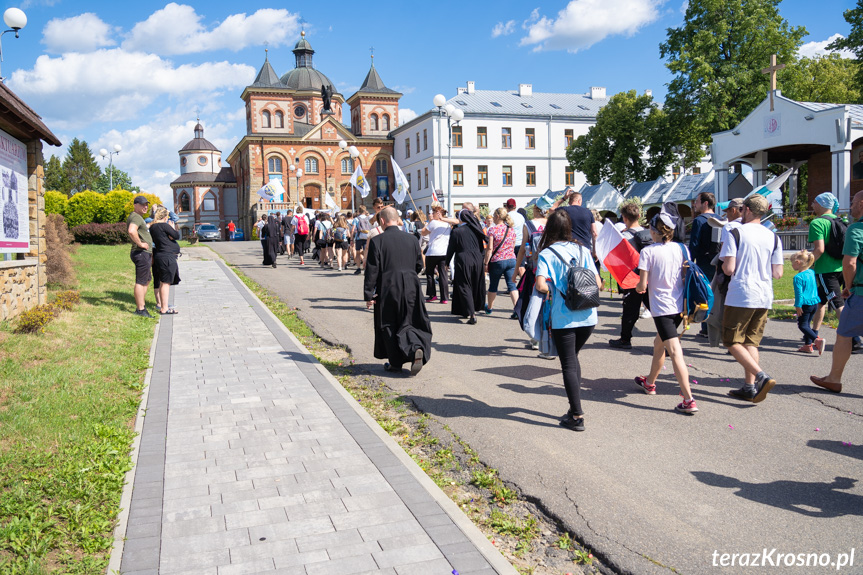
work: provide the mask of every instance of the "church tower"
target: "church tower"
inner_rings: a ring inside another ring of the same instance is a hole
[[[398,114],[398,102],[402,94],[386,87],[374,65],[374,57],[372,54],[372,61],[370,69],[362,85],[358,91],[348,98],[347,102],[351,109],[351,131],[357,136],[374,136],[385,137],[399,125]]]

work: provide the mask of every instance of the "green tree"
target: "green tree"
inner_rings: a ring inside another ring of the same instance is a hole
[[[858,61],[842,58],[837,53],[811,58],[803,58],[781,70],[778,76],[778,82],[784,96],[799,101],[850,104],[861,102],[860,85],[854,80],[859,71]]]
[[[863,0],[858,0],[856,8],[846,10],[843,15],[845,20],[851,27],[850,32],[847,37],[842,38],[838,38],[828,46],[828,49],[835,50],[847,49],[851,51],[855,54],[858,64],[863,62]],[[857,85],[863,84],[863,65],[857,68]]]
[[[60,160],[56,156],[52,155],[44,166],[44,189],[61,192],[68,197],[69,187]]]
[[[567,159],[572,168],[585,174],[589,183],[595,185],[606,179],[619,190],[634,181],[643,181],[657,179],[675,159],[672,149],[672,140],[669,136],[668,118],[648,94],[638,96],[635,90],[615,94],[598,114],[596,124],[588,129],[588,133],[574,140],[567,150]]]
[[[95,192],[87,190],[73,195],[69,200],[65,212],[65,217],[69,228],[80,225],[96,222],[99,211],[103,202],[103,196]]]
[[[131,191],[121,190],[112,190],[103,195],[102,200],[96,214],[96,221],[102,223],[114,223],[124,221],[128,215],[124,212],[127,204],[133,201],[135,195]]]
[[[62,166],[63,171],[69,186],[69,191],[74,190],[81,192],[85,190],[94,190],[101,174],[101,171],[87,143],[76,138],[71,142]]]
[[[45,212],[48,214],[57,214],[64,215],[66,207],[68,202],[68,198],[66,194],[60,191],[49,190],[45,192],[44,200],[45,202]]]
[[[135,193],[140,192],[140,188],[132,184],[131,178],[128,173],[115,167],[109,165],[101,174],[94,190],[104,194],[112,190],[126,190]],[[113,183],[111,176],[111,169],[113,169]]]
[[[675,138],[683,149],[685,165],[691,165],[700,160],[714,133],[733,128],[763,100],[769,87],[769,78],[760,71],[769,64],[770,54],[777,54],[779,62],[792,62],[806,32],[805,27],[792,27],[780,15],[778,7],[781,0],[689,0],[683,27],[667,29],[667,40],[660,45],[660,54],[674,77],[669,85],[665,106],[675,130]]]

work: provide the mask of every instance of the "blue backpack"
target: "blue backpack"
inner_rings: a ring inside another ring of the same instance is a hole
[[[679,244],[683,255],[684,285],[684,324],[704,322],[711,313],[714,301],[714,295],[708,279],[698,265],[691,261],[683,244]]]

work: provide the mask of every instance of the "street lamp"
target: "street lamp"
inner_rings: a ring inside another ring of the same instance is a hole
[[[303,174],[303,169],[299,168],[292,164],[289,164],[289,172],[295,172],[296,177],[296,181],[297,193],[298,203],[300,200],[300,179]]]
[[[24,12],[17,8],[9,8],[4,13],[3,17],[5,24],[10,28],[0,33],[0,39],[8,32],[14,32],[16,38],[19,38],[19,32],[27,23],[27,18]],[[2,44],[0,44],[0,62],[3,62],[2,51]],[[4,77],[0,76],[0,82],[5,81]]]
[[[110,187],[109,191],[113,190],[113,156],[119,154],[122,148],[118,143],[113,146],[114,151],[110,152],[106,149],[100,149],[99,153],[103,159],[103,160],[107,157],[109,160],[109,177]]]
[[[358,149],[354,146],[348,146],[347,142],[343,140],[339,140],[339,148],[343,151],[347,150],[349,154],[353,162],[359,157],[360,153]],[[352,213],[356,211],[355,208],[355,198],[356,190],[354,190],[352,185],[351,194],[351,209]]]
[[[440,119],[446,116],[448,129],[448,168],[447,191],[447,213],[451,218],[453,215],[453,208],[451,188],[453,179],[451,159],[452,151],[452,129],[453,125],[458,125],[464,118],[464,111],[451,104],[447,104],[445,96],[439,94],[434,97],[433,102],[434,106],[438,108],[438,157],[440,157]],[[439,178],[442,179],[440,165],[439,166]]]

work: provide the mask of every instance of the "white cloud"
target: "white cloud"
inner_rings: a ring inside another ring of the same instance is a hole
[[[845,37],[838,33],[821,42],[814,41],[803,44],[798,51],[798,56],[801,57],[813,58],[832,53],[838,53],[842,58],[855,59],[854,53],[845,49],[837,51],[828,50],[827,46],[834,41]]]
[[[44,28],[42,42],[49,52],[57,53],[74,52],[88,52],[117,44],[111,36],[114,31],[112,27],[103,21],[95,13],[85,13],[80,15],[64,19],[51,19]]]
[[[114,121],[134,119],[159,96],[194,96],[202,102],[220,90],[241,88],[252,82],[256,71],[251,66],[221,62],[208,62],[178,66],[153,54],[130,52],[120,49],[102,50],[87,54],[69,53],[60,57],[40,56],[32,70],[17,70],[11,77],[10,86],[53,126],[59,129],[101,121]]]
[[[124,49],[148,51],[160,54],[186,54],[214,50],[226,49],[235,51],[267,41],[271,46],[278,46],[294,37],[299,29],[298,16],[284,9],[261,9],[249,16],[243,13],[231,15],[212,29],[207,29],[201,22],[202,18],[192,6],[176,4],[172,2],[154,13],[146,20],[135,25],[122,45]]]
[[[419,115],[413,110],[408,108],[399,108],[399,121],[401,126],[409,122]]]
[[[412,86],[403,86],[395,85],[397,86],[392,86],[392,89],[397,91],[405,95],[410,94],[414,92],[416,88]]]
[[[609,36],[616,35],[633,35],[642,27],[656,20],[659,16],[658,7],[666,0],[571,0],[565,8],[559,12],[555,19],[540,17],[536,9],[524,25],[529,34],[521,40],[520,45],[535,45],[535,50],[559,50],[564,49],[570,52],[576,52],[587,48]]]
[[[504,35],[508,35],[512,34],[515,30],[516,20],[509,20],[507,23],[499,22],[495,25],[492,31],[492,37],[495,38]]]

